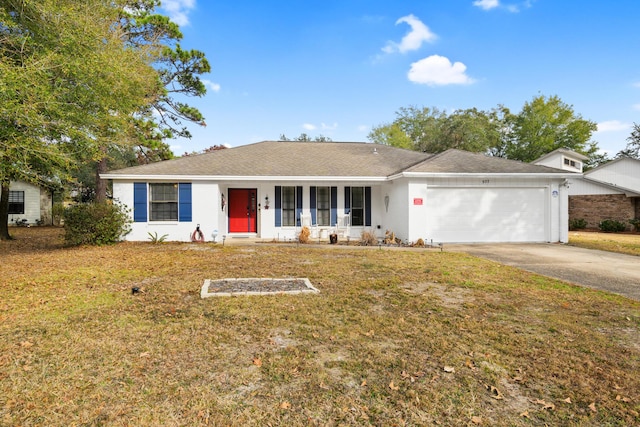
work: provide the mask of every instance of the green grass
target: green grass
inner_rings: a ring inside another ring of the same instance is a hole
[[[114,247],[63,249],[56,229],[16,229],[17,241],[0,242],[2,266],[0,313],[0,425],[324,425],[475,425],[514,426],[547,425],[626,426],[640,423],[640,303],[614,295],[581,288],[461,254],[421,250],[392,250],[373,248],[313,248],[291,245],[224,246],[163,243],[120,244]],[[199,299],[202,281],[227,277],[308,277],[321,294]],[[144,292],[131,296],[131,286],[139,286]]]

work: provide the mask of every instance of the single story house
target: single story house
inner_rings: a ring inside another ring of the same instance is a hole
[[[25,220],[29,224],[35,224],[39,223],[52,225],[52,210],[53,200],[52,191],[46,187],[34,185],[26,182],[18,181],[11,181],[9,188],[9,206],[8,225],[15,225],[16,222]]]
[[[420,238],[435,242],[568,242],[568,204],[567,179],[578,173],[452,149],[435,155],[370,143],[265,141],[258,143],[108,172],[101,177],[112,180],[114,198],[131,209],[132,231],[125,239],[136,241],[149,240],[149,234],[166,235],[168,240],[189,241],[197,225],[209,241],[213,238],[254,237],[264,239],[294,239],[303,225],[308,225],[319,239],[327,238],[329,233],[336,232],[344,238],[359,239],[364,230],[383,237],[387,229],[404,241],[413,242]]]

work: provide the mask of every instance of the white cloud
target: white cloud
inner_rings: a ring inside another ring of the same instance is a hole
[[[167,12],[172,21],[181,26],[185,26],[189,25],[189,20],[188,15],[191,10],[195,8],[196,0],[163,0],[162,3],[161,8]]]
[[[403,53],[419,49],[424,42],[432,42],[437,39],[437,35],[432,32],[428,27],[412,14],[401,18],[396,21],[396,25],[402,23],[406,23],[410,25],[411,29],[402,39],[400,43],[389,41],[386,46],[382,48],[383,52],[388,53],[398,52]]]
[[[640,111],[640,104],[634,104],[632,107],[633,109],[638,110]]]
[[[491,10],[497,8],[504,8],[508,11],[512,13],[518,13],[522,9],[527,9],[532,7],[532,0],[525,0],[517,4],[513,4],[503,5],[500,0],[477,0],[473,2],[473,5],[482,9],[486,11]]]
[[[369,126],[365,125],[359,125],[357,128],[358,131],[361,132],[365,132],[369,131]]]
[[[629,129],[633,126],[631,124],[622,122],[618,120],[612,120],[608,121],[605,121],[597,124],[597,132],[605,132],[620,131],[624,131]]]
[[[495,8],[499,6],[499,0],[477,0],[473,2],[473,5],[479,7],[484,10],[489,10]]]
[[[205,79],[203,79],[201,80],[206,87],[210,89],[214,92],[219,92],[221,88],[220,84],[212,82],[212,81]]]
[[[412,64],[408,76],[409,80],[415,83],[424,84],[431,86],[435,86],[455,84],[470,84],[476,81],[465,74],[466,66],[460,62],[451,63],[449,59],[445,57],[437,55],[433,55]]]
[[[338,125],[337,123],[333,123],[332,125],[328,125],[324,123],[321,123],[321,126],[322,130],[333,130],[337,129]]]
[[[306,130],[310,130],[309,131],[317,129],[317,127],[315,125],[307,123],[306,123],[301,126]]]

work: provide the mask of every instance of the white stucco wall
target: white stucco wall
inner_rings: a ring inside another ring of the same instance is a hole
[[[433,225],[426,221],[428,211],[439,207],[431,205],[428,195],[429,187],[460,189],[487,186],[497,189],[504,188],[538,188],[544,191],[544,241],[563,242],[568,241],[568,193],[561,180],[543,179],[492,179],[484,185],[476,178],[451,178],[445,179],[423,178],[402,178],[389,182],[368,184],[371,188],[371,226],[351,227],[350,239],[359,240],[363,231],[370,231],[382,238],[388,229],[404,241],[414,242],[420,238],[440,243],[434,236]],[[193,181],[192,186],[192,198],[193,222],[158,222],[132,223],[132,231],[125,239],[135,241],[149,241],[149,232],[162,236],[167,234],[167,241],[188,241],[198,223],[207,241],[211,241],[213,232],[217,229],[217,241],[221,243],[223,235],[227,238],[256,237],[263,239],[287,240],[296,238],[299,227],[275,227],[275,186],[291,186],[291,182],[229,182]],[[256,188],[259,206],[257,217],[257,233],[239,234],[228,234],[227,204],[222,210],[220,194],[224,194],[228,204],[228,192],[230,188]],[[303,187],[302,214],[310,214],[310,186],[337,186],[337,213],[344,213],[344,186],[368,186],[362,182],[328,182],[297,183]],[[114,198],[128,206],[133,207],[133,181],[120,181],[113,184]],[[334,228],[334,224],[319,229],[324,240]],[[269,208],[265,208],[265,197],[269,197]],[[385,206],[385,195],[389,198],[388,210]]]
[[[220,217],[221,209],[219,196],[218,183],[201,181],[192,182],[192,222],[173,221],[169,222],[160,221],[146,222],[133,222],[131,226],[132,230],[124,239],[131,241],[146,241],[150,239],[149,233],[155,234],[159,237],[166,235],[166,241],[190,241],[191,234],[199,223],[205,236],[205,240],[212,241],[211,233],[216,229],[220,230]],[[114,200],[124,204],[131,209],[131,218],[133,219],[133,181],[119,181],[113,183],[113,190]]]

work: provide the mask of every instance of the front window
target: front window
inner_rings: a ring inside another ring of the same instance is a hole
[[[25,191],[9,191],[8,204],[9,202],[8,213],[11,214],[25,214],[25,206],[24,199]]]
[[[317,225],[322,226],[330,226],[330,191],[329,187],[317,187],[316,192],[316,199],[317,221]]]
[[[365,211],[364,204],[364,187],[351,187],[351,226],[364,226],[364,216]]]
[[[166,183],[160,184],[150,184],[150,199],[149,203],[150,217],[150,221],[178,221],[178,184]]]
[[[286,187],[282,187],[282,226],[296,226],[296,217],[295,219],[296,209],[295,196],[296,192],[294,186],[289,187],[285,186]]]

